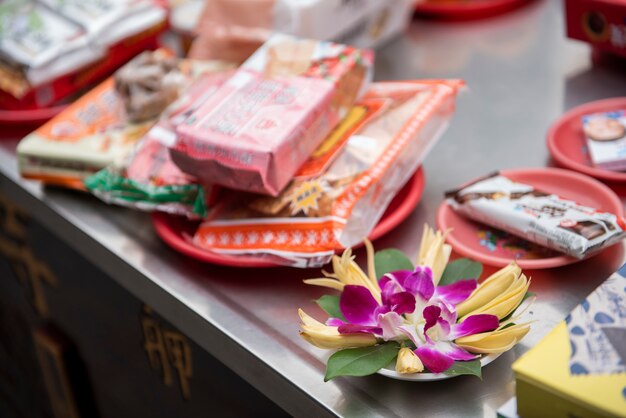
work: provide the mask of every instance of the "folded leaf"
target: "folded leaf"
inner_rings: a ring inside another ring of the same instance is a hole
[[[324,381],[328,381],[339,376],[364,376],[373,374],[393,361],[397,355],[400,347],[396,342],[388,342],[377,346],[341,350],[333,354],[328,360],[326,373]]]

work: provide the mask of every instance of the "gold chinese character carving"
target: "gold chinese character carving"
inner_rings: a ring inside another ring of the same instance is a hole
[[[77,405],[75,393],[69,375],[65,356],[67,349],[64,343],[48,330],[44,328],[40,328],[35,330],[33,335],[38,359],[43,373],[45,386],[50,400],[53,414],[55,418],[79,418],[79,409]]]
[[[34,307],[38,314],[44,317],[48,316],[48,307],[45,296],[43,283],[56,287],[58,282],[55,276],[48,266],[36,257],[27,241],[27,233],[24,227],[23,222],[27,217],[24,211],[12,203],[4,196],[0,195],[0,232],[4,233],[0,237],[0,252],[8,258],[12,268],[22,285],[28,288]]]
[[[189,381],[193,374],[191,350],[186,337],[177,331],[169,329],[163,329],[158,321],[151,316],[153,310],[148,306],[144,306],[144,315],[142,315],[141,320],[144,337],[144,348],[148,356],[149,363],[154,370],[161,370],[164,384],[167,386],[171,386],[173,382],[172,369],[176,370],[181,392],[185,400],[190,400],[190,388]]]

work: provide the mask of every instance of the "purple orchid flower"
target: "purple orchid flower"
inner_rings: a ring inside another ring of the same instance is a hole
[[[397,271],[385,274],[379,281],[383,299],[397,292],[408,292],[416,297],[416,309],[414,310],[416,314],[421,314],[424,308],[429,305],[445,305],[448,311],[454,311],[454,306],[468,298],[472,292],[476,289],[477,283],[476,279],[461,280],[449,285],[441,286],[435,286],[433,282],[433,275],[432,270],[428,267],[417,266],[414,271],[406,270]],[[449,322],[453,322],[457,319],[448,318]]]
[[[348,323],[336,318],[332,318],[327,321],[327,325],[337,326],[339,333],[344,334],[363,332],[371,333],[381,337],[386,340],[391,340],[402,336],[400,327],[405,321],[401,315],[411,313],[415,308],[415,297],[408,292],[403,291],[388,295],[382,298],[382,304],[378,303],[366,287],[355,285],[345,285],[340,298],[340,309]]]
[[[493,330],[499,326],[498,317],[491,315],[475,315],[458,324],[455,306],[468,298],[478,285],[476,279],[461,280],[449,285],[439,286],[434,286],[432,270],[428,267],[417,266],[414,271],[403,270],[389,273],[382,277],[379,282],[383,299],[390,297],[397,292],[407,292],[415,296],[416,305],[413,314],[407,316],[412,326],[401,325],[399,330],[409,337],[417,347],[415,352],[425,366],[434,373],[440,373],[451,367],[455,360],[471,360],[477,357],[455,345],[452,341],[460,337]]]
[[[444,312],[445,308],[435,305],[428,305],[423,311],[425,322],[421,333],[422,338],[418,335],[419,327],[412,327],[402,326],[401,330],[411,339],[416,346],[415,353],[429,370],[434,373],[439,373],[443,372],[452,366],[455,360],[467,361],[478,357],[452,343],[456,338],[494,330],[499,326],[499,320],[495,315],[483,314],[470,316],[460,323],[450,322],[443,317],[453,316],[456,320],[456,313]]]

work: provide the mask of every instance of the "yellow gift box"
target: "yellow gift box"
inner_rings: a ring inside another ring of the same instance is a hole
[[[614,274],[597,289],[538,344],[512,365],[516,376],[516,391],[519,416],[523,418],[545,417],[566,418],[591,417],[626,417],[626,372],[623,355],[626,348],[624,341],[624,318],[626,311],[626,264],[619,272]],[[582,351],[586,356],[581,361],[573,359],[572,352],[580,357]],[[604,371],[598,373],[598,367]]]

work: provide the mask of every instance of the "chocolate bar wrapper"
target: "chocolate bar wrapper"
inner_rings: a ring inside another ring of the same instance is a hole
[[[276,197],[238,192],[222,195],[210,218],[200,225],[194,237],[194,243],[203,250],[232,255],[255,255],[277,263],[299,267],[316,267],[327,263],[336,251],[358,244],[372,231],[393,198],[414,173],[443,132],[454,110],[454,99],[463,82],[456,80],[419,80],[412,81],[372,83],[366,93],[351,109],[343,120],[325,139],[298,170],[289,185]]]
[[[286,186],[300,166],[346,113],[370,82],[373,57],[371,52],[333,43],[299,39],[284,35],[275,35],[233,74],[213,97],[196,110],[191,117],[177,128],[179,139],[172,151],[173,160],[184,172],[199,178],[202,182],[219,184],[229,188],[275,196]]]
[[[495,174],[458,190],[446,193],[447,203],[457,212],[468,218],[505,231],[535,243],[558,251],[577,258],[584,258],[618,242],[626,236],[626,225],[623,219],[613,214],[580,205],[575,202],[512,180],[499,174]]]
[[[129,156],[123,167],[112,165],[85,179],[85,185],[87,189],[106,203],[129,207],[145,211],[159,211],[186,216],[191,219],[207,217],[207,202],[205,196],[212,194],[213,187],[200,185],[194,178],[182,172],[171,160],[169,149],[176,141],[175,127],[184,121],[189,115],[215,92],[228,76],[227,70],[214,73],[203,73],[178,100],[167,108],[159,121],[148,131]]]
[[[590,156],[595,166],[610,170],[626,170],[626,111],[622,110],[616,110],[616,111],[587,115],[582,118],[583,125]]]

